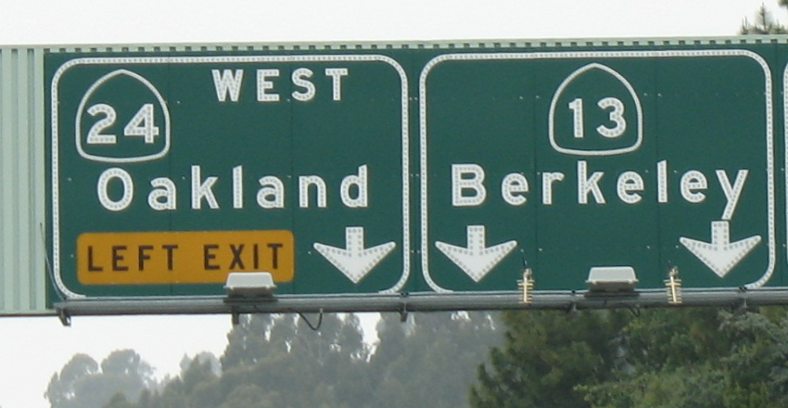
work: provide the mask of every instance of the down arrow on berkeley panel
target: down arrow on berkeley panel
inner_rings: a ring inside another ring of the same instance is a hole
[[[489,247],[486,247],[486,233],[485,226],[481,225],[471,225],[466,227],[467,235],[467,247],[462,247],[453,245],[439,241],[435,242],[436,247],[458,266],[472,279],[477,283],[482,279],[505,257],[517,246],[517,242],[513,240]]]
[[[680,242],[691,252],[721,278],[726,276],[737,264],[747,256],[750,252],[761,240],[761,236],[754,236],[734,242],[730,242],[729,221],[716,221],[711,223],[711,243],[696,240],[684,237],[680,237]]]

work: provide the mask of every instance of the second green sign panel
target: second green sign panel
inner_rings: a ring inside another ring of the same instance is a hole
[[[766,61],[755,52],[734,50],[603,51],[452,54],[437,56],[422,71],[420,81],[421,210],[423,275],[434,290],[512,290],[525,263],[533,269],[538,289],[582,289],[592,267],[632,268],[642,288],[660,288],[670,267],[678,267],[686,287],[758,287],[770,279],[775,269],[774,126],[772,120],[772,74]]]

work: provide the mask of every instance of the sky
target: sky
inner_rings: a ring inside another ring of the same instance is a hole
[[[186,43],[253,42],[367,42],[491,39],[507,39],[693,37],[735,35],[745,18],[751,18],[763,2],[785,24],[786,13],[778,9],[775,0],[595,0],[430,1],[426,0],[376,1],[362,0],[303,0],[299,1],[227,0],[220,2],[199,2],[191,0],[151,0],[117,1],[77,0],[56,2],[39,0],[0,0],[0,45]],[[183,354],[191,356],[204,350],[220,355],[226,346],[226,334],[231,329],[230,316],[74,317],[71,327],[62,327],[57,318],[0,318],[0,408],[44,408],[50,406],[42,396],[50,379],[75,353],[87,353],[99,362],[113,350],[132,348],[156,369],[157,377],[177,375]],[[367,327],[374,323],[374,315],[367,315]]]

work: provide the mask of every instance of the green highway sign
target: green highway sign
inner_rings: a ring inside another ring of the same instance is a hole
[[[124,56],[53,54],[46,56],[50,111],[51,237],[54,282],[59,291],[71,297],[219,294],[229,272],[271,271],[280,293],[343,293],[401,291],[408,279],[410,263],[409,231],[408,100],[407,76],[399,62],[383,55],[304,55]]]
[[[423,274],[434,290],[499,290],[517,279],[524,261],[533,268],[538,289],[583,289],[591,267],[631,267],[641,287],[660,288],[670,267],[678,266],[686,287],[758,287],[771,280],[776,266],[775,209],[775,161],[772,72],[766,60],[757,53],[740,49],[654,50],[444,54],[433,58],[420,75],[421,207]]]
[[[114,52],[57,51],[45,54],[50,252],[54,287],[69,298],[220,295],[229,272],[270,271],[281,295],[508,292],[516,290],[525,265],[532,269],[536,290],[586,290],[591,270],[623,272],[637,280],[637,289],[662,289],[670,269],[677,268],[685,288],[781,287],[785,280],[785,188],[785,104],[788,45],[733,42],[664,42],[473,45],[422,44],[381,46],[205,47],[201,50],[152,47]]]

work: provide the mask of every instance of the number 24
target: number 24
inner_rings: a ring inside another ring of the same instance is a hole
[[[143,105],[124,128],[124,136],[131,137],[143,137],[146,144],[151,144],[155,142],[155,138],[160,134],[159,129],[154,122],[154,109],[153,104],[148,103]],[[97,104],[90,107],[87,111],[91,116],[95,116],[103,114],[105,117],[97,121],[90,129],[87,136],[87,144],[116,144],[117,140],[117,136],[113,134],[106,134],[102,132],[104,131],[115,123],[117,116],[115,109],[111,106],[106,104]]]

